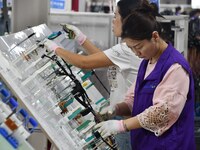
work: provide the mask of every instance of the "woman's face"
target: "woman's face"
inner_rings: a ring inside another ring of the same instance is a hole
[[[112,29],[113,27],[113,32],[116,37],[120,37],[121,35],[122,30],[122,26],[121,17],[118,11],[118,7],[116,7],[116,9],[114,13],[114,17],[112,22],[113,24]]]
[[[126,38],[122,41],[126,42],[127,45],[135,54],[137,56],[140,58],[146,59],[147,60],[152,58],[155,57],[158,52],[159,48],[159,47],[154,40],[155,39],[147,40],[148,39],[142,40],[135,40],[128,38]]]

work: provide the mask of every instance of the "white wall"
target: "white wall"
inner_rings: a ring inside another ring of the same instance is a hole
[[[13,4],[12,19],[12,24],[11,31],[13,32],[17,32],[25,29],[29,26],[35,26],[43,23],[47,23],[48,18],[49,6],[49,0],[13,0]]]

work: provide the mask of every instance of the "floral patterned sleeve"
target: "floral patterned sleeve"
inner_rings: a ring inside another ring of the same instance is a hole
[[[182,66],[176,63],[170,67],[160,84],[157,87],[154,93],[153,101],[153,105],[141,113],[137,115],[137,117],[141,126],[147,130],[154,132],[156,136],[160,136],[161,135],[171,127],[177,120],[183,109],[187,99],[187,94],[189,90],[189,76],[186,72],[182,67]]]

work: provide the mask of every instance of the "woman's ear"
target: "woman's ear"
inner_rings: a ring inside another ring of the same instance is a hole
[[[156,42],[159,38],[160,37],[158,32],[157,31],[153,31],[152,34],[152,40]]]

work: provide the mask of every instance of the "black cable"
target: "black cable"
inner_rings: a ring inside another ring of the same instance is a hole
[[[88,105],[82,101],[80,99],[78,96],[74,96],[77,101],[83,106],[86,108],[88,107]]]
[[[26,38],[18,43],[11,49],[8,51],[11,51],[18,46],[30,38],[37,33],[33,33],[31,34]]]
[[[97,75],[94,70],[92,70],[92,74],[94,74],[97,79],[105,90],[110,96],[110,92],[109,91],[105,86],[102,81],[101,81]],[[64,25],[61,24],[61,26],[62,26],[64,31],[69,34],[71,34],[72,34],[70,30]],[[72,76],[72,74],[73,74],[70,68],[69,63],[68,65],[64,59],[62,59],[65,64],[69,70]],[[59,36],[59,35],[58,34],[58,36]],[[73,35],[71,35],[71,36],[72,36]]]
[[[66,62],[64,59],[62,59],[65,64],[70,72],[71,74],[72,75],[73,75],[72,70],[70,68],[69,64],[67,63]],[[75,77],[75,76],[74,75],[74,77]]]
[[[100,121],[100,120],[96,114],[94,110],[89,101],[89,97],[86,92],[83,88],[79,81],[77,80],[74,74],[73,74],[71,69],[69,65],[62,59],[62,60],[65,64],[70,72],[71,79],[72,78],[74,78],[74,82],[76,86],[75,88],[74,86],[74,91],[72,91],[74,95],[76,93],[74,92],[78,93],[75,91],[77,91],[81,92],[76,97],[77,101],[83,105],[86,109],[89,108],[94,117],[96,123],[99,123]],[[80,96],[81,96],[84,101],[85,99],[85,102],[82,101],[77,97]],[[79,88],[79,90],[76,89]],[[64,68],[63,65],[62,67]],[[68,75],[69,77],[69,74]]]
[[[96,132],[93,132],[93,134],[97,139],[101,138],[101,140],[113,150],[117,150],[118,149],[114,147],[107,142],[101,135],[98,131],[94,131]]]
[[[109,91],[102,82],[97,75],[93,69],[92,72],[97,79],[106,91],[110,96],[110,92]]]
[[[93,115],[96,123],[99,123],[100,121],[99,117],[96,115],[96,113],[91,105],[88,98],[87,100],[86,98],[86,100],[88,103],[88,105],[91,110],[91,112]]]
[[[77,101],[83,106],[86,108],[90,108],[91,112],[93,115],[95,119],[95,122],[99,122],[99,119],[96,114],[89,101],[89,98],[86,92],[83,88],[79,81],[77,80],[75,76],[72,72],[71,68],[67,65],[68,69],[70,70],[70,74],[68,73],[62,65],[57,59],[57,56],[55,55],[51,57],[45,54],[44,54],[40,57],[42,58],[46,57],[56,62],[56,63],[62,70],[65,74],[65,75],[70,77],[71,80],[75,83],[75,87],[73,87],[73,89],[72,93]],[[81,96],[83,100],[83,101],[78,97]],[[65,62],[64,59],[63,61]]]
[[[94,117],[96,123],[99,123],[100,121],[100,120],[97,116],[94,110],[89,101],[89,97],[86,92],[83,88],[79,81],[77,80],[74,74],[73,74],[71,69],[69,65],[62,59],[62,60],[65,64],[70,72],[70,76],[69,74],[67,75],[72,77],[70,78],[74,78],[74,82],[76,86],[75,88],[74,86],[74,91],[72,91],[74,95],[76,93],[74,92],[78,93],[75,91],[79,91],[81,93],[77,94],[79,95],[75,97],[79,103],[81,103],[86,109],[89,108]],[[85,99],[85,102],[81,101],[78,97],[79,96],[81,96],[84,101]],[[79,88],[79,90],[76,89]],[[62,67],[64,68],[63,65]]]
[[[107,145],[113,150],[117,150],[117,148],[116,148],[111,145],[100,135],[101,140],[105,143],[107,144],[105,145]]]
[[[82,105],[88,110],[86,111],[90,111],[93,115],[96,123],[99,123],[100,121],[89,101],[89,98],[86,92],[83,88],[80,83],[76,78],[72,72],[71,68],[70,68],[67,63],[67,66],[70,71],[70,74],[68,73],[62,65],[57,59],[57,56],[53,55],[55,56],[51,57],[45,54],[44,54],[40,57],[42,58],[46,57],[56,62],[56,63],[62,70],[65,74],[66,75],[70,77],[70,78],[75,84],[74,90],[72,91],[72,95],[73,94],[75,99]],[[116,148],[111,145],[102,137],[98,131],[96,131],[94,135],[99,138],[100,137],[103,142],[107,145],[113,150],[117,150]],[[81,96],[83,100],[83,101],[78,97]],[[63,61],[65,62],[64,59]],[[85,112],[88,113],[90,112]]]

